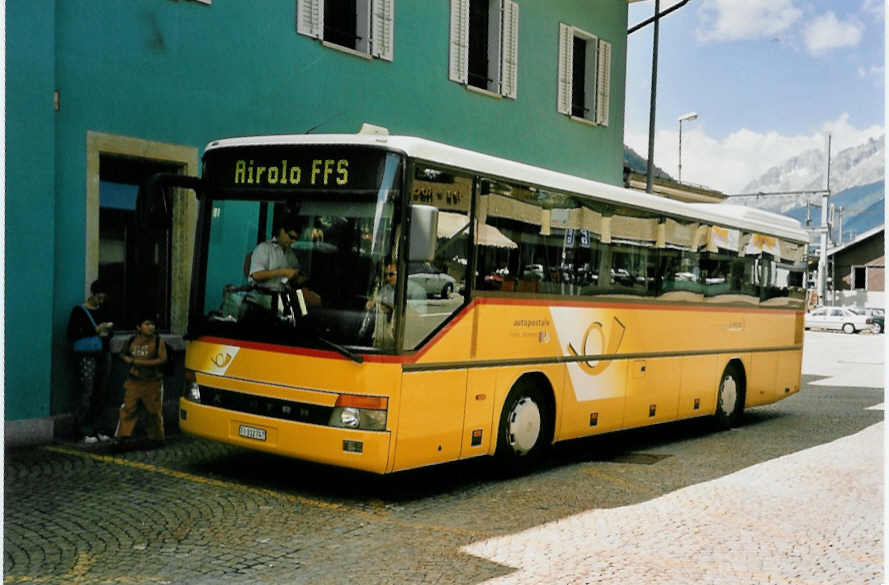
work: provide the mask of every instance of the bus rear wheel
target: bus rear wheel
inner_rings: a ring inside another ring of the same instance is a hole
[[[504,404],[500,419],[497,442],[496,457],[502,470],[512,475],[526,472],[538,464],[543,457],[549,445],[553,419],[547,402],[542,392],[528,383],[519,383],[511,390]]]
[[[739,367],[734,363],[730,363],[726,368],[723,374],[719,385],[716,408],[715,421],[717,428],[726,430],[739,424],[743,413],[744,401],[744,379]]]

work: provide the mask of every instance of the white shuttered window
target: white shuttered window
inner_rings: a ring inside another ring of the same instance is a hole
[[[452,81],[515,99],[517,94],[519,12],[519,5],[512,0],[450,0],[450,36],[449,77]]]
[[[610,90],[611,64],[611,43],[600,39],[598,42],[598,55],[596,113],[596,123],[603,126],[608,126],[609,122]]]
[[[560,23],[557,101],[557,111],[573,118],[604,126],[609,124],[610,106],[611,43],[573,26]]]
[[[340,0],[297,0],[297,31],[301,34],[323,41],[327,44],[389,61],[393,61],[394,31],[394,0],[355,0],[352,8],[353,3]]]

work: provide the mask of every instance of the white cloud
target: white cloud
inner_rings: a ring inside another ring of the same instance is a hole
[[[880,19],[884,18],[884,7],[883,0],[863,0],[861,7],[861,12],[867,15]]]
[[[802,11],[796,7],[793,0],[712,0],[701,5],[698,13],[700,24],[697,30],[697,38],[702,41],[725,41],[762,38],[773,36],[787,29],[802,16]]]
[[[879,87],[883,88],[884,74],[885,70],[883,66],[878,66],[874,65],[869,67],[861,66],[858,67],[858,76],[864,79],[872,79]]]
[[[819,54],[833,49],[858,45],[861,40],[863,31],[863,25],[853,19],[844,22],[839,20],[831,10],[811,21],[806,28],[804,35],[806,46],[810,53]]]
[[[741,129],[722,139],[717,139],[708,135],[704,125],[683,128],[682,181],[708,186],[729,194],[738,193],[749,183],[773,167],[808,150],[826,148],[826,136],[830,132],[832,141],[831,150],[834,155],[844,149],[862,144],[870,138],[881,136],[885,130],[880,125],[859,129],[849,124],[849,115],[845,113],[835,120],[824,122],[820,128],[808,135],[785,136],[776,132],[760,133],[745,129]],[[655,164],[676,178],[678,161],[678,129],[657,131],[655,139]],[[635,132],[628,128],[625,137],[626,144],[644,157],[647,152],[647,130]]]

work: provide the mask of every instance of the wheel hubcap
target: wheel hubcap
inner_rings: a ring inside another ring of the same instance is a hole
[[[723,379],[721,392],[720,393],[720,408],[725,414],[730,414],[734,411],[738,396],[737,385],[733,377],[729,376]]]
[[[541,429],[541,416],[540,411],[536,403],[528,397],[524,397],[515,404],[508,418],[508,437],[509,443],[515,452],[520,455],[528,453],[537,442]]]

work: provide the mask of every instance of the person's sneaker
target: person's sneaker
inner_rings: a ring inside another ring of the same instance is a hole
[[[111,439],[112,438],[107,435],[101,433],[97,433],[97,437],[100,442],[107,442],[111,440]]]
[[[88,435],[83,438],[82,442],[85,444],[93,444],[98,443],[99,440],[98,437],[92,435]]]

